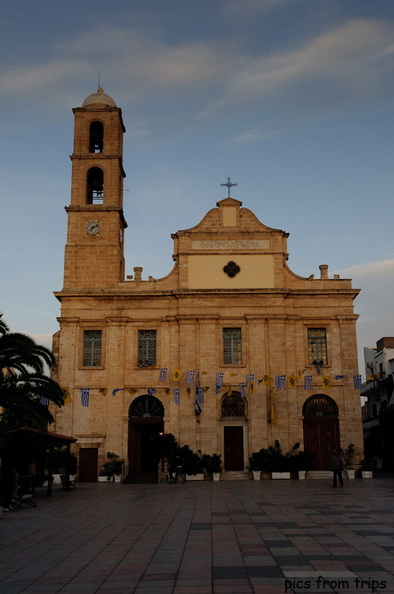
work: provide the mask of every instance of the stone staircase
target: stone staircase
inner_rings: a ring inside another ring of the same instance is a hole
[[[332,479],[332,475],[333,477],[332,471],[328,470],[317,470],[315,471],[308,471],[306,474],[306,479]]]
[[[220,480],[238,481],[241,480],[250,480],[251,478],[251,473],[248,471],[222,471]]]

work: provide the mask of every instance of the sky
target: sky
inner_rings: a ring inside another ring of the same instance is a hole
[[[329,264],[329,274],[353,279],[353,286],[362,290],[355,303],[360,361],[364,346],[373,347],[382,336],[394,336],[394,256],[392,208],[394,140],[394,1],[388,0],[60,0],[14,0],[3,5],[0,26],[0,144],[1,156],[0,311],[12,331],[25,332],[50,347],[52,334],[58,330],[59,304],[52,292],[62,288],[63,262],[67,220],[64,208],[70,201],[71,155],[73,143],[73,112],[100,84],[122,110],[126,131],[124,138],[124,210],[128,226],[125,237],[126,274],[133,274],[133,266],[143,266],[143,278],[165,276],[173,268],[171,233],[195,226],[228,192],[220,185],[229,177],[238,185],[230,191],[267,226],[288,231],[289,266],[298,276],[319,275],[319,264]]]

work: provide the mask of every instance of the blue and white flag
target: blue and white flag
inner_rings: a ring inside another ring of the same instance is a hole
[[[161,368],[160,370],[159,381],[165,381],[167,377],[167,373],[168,369],[166,368]]]
[[[280,390],[284,390],[286,387],[286,375],[278,375],[276,376],[275,377],[275,389]]]
[[[156,389],[151,388],[147,390],[147,393],[150,395],[152,395],[156,393]]]
[[[336,375],[335,374],[334,379],[337,380],[343,379],[347,377],[347,375]]]
[[[42,396],[41,395],[40,401],[41,405],[45,406],[49,406],[49,398]]]
[[[177,406],[178,405],[180,404],[180,392],[179,388],[173,388],[173,392],[174,402]]]
[[[362,379],[360,374],[355,374],[354,376],[353,374],[354,389],[357,390],[361,390],[362,388]]]
[[[246,377],[246,386],[249,387],[250,383],[254,381],[254,374],[248,374]]]
[[[84,407],[89,407],[89,388],[82,388],[80,389],[81,397],[81,405]]]
[[[305,375],[304,378],[304,389],[307,390],[312,390],[313,388],[313,380],[312,375]]]
[[[117,393],[118,392],[123,390],[123,388],[115,388],[112,392],[112,396],[115,396]]]
[[[216,385],[215,392],[218,393],[219,393],[220,389],[223,385],[223,381],[224,373],[222,372],[220,372],[216,374]]]
[[[188,383],[188,384],[192,383],[194,379],[195,371],[193,370],[188,370],[186,379],[186,383]]]
[[[245,385],[241,383],[239,385],[239,389],[241,397],[244,398],[246,397],[245,390]]]

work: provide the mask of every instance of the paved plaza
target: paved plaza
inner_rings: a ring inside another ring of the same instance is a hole
[[[52,497],[46,497],[44,488],[36,492],[37,507],[4,512],[0,520],[0,594],[69,592],[85,594],[102,593],[181,594],[318,592],[390,593],[394,593],[394,478],[369,480],[346,480],[344,488],[333,489],[329,480],[189,482],[175,485],[78,484],[76,489],[66,492],[55,486]]]

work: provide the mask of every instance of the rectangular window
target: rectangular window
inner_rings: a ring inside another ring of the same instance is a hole
[[[326,328],[308,328],[308,352],[309,364],[328,364],[327,351],[327,347]]]
[[[230,365],[242,365],[242,335],[241,328],[223,328],[223,363]]]
[[[145,367],[149,366],[156,365],[157,334],[157,330],[138,330],[138,367]]]
[[[83,334],[83,366],[94,367],[101,366],[102,338],[102,330],[85,330]]]

